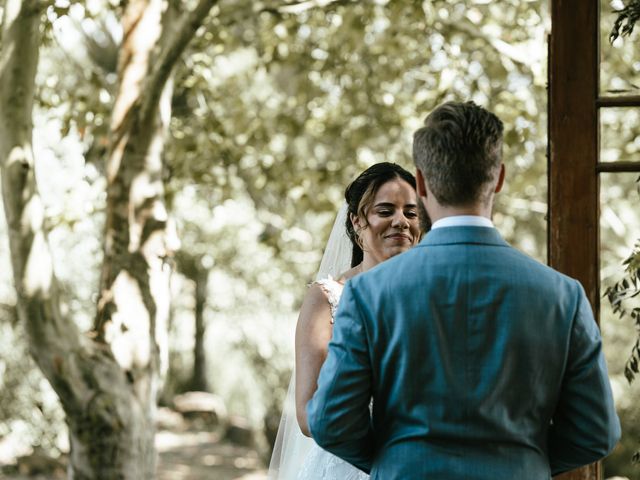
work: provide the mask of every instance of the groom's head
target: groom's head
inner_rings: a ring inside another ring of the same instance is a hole
[[[441,105],[428,115],[423,127],[414,133],[413,153],[414,163],[425,179],[428,190],[443,207],[458,207],[489,203],[501,179],[503,123],[497,116],[472,102],[448,102]]]

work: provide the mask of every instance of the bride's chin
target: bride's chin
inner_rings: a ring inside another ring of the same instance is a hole
[[[388,254],[385,259],[386,260],[402,253],[409,250],[410,248],[411,247],[408,247],[404,248],[399,248],[391,250]]]

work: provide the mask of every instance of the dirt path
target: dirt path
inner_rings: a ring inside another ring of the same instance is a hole
[[[159,453],[159,460],[157,480],[266,480],[266,472],[256,451],[247,447],[243,447],[220,441],[218,434],[206,432],[173,432],[164,430],[157,433],[156,442]]]
[[[205,431],[181,430],[159,430],[156,436],[156,445],[159,455],[157,480],[267,480],[266,471],[255,449],[235,445],[227,441],[221,441],[219,434]],[[66,476],[63,464],[58,469],[45,473],[39,472],[28,475],[28,467],[4,466],[0,469],[0,480],[64,480]]]

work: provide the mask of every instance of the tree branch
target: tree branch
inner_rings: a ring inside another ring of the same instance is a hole
[[[446,26],[464,33],[468,34],[473,38],[480,38],[502,55],[508,58],[528,71],[530,71],[530,58],[528,58],[526,53],[521,52],[516,48],[501,39],[491,36],[485,33],[479,28],[467,21],[460,22],[458,21],[449,21],[442,19],[438,19]]]
[[[275,7],[263,7],[258,9],[256,13],[288,14],[292,14],[296,15],[315,8],[323,8],[332,5],[337,5],[353,3],[358,3],[353,0],[302,0],[300,1],[289,2],[283,5]]]
[[[193,10],[184,13],[178,22],[172,36],[170,36],[161,51],[148,78],[141,102],[142,108],[142,119],[154,113],[159,102],[159,98],[175,64],[203,22],[207,15],[218,0],[200,0]]]

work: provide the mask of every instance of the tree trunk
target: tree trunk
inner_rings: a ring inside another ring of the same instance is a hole
[[[119,86],[112,117],[109,156],[107,163],[107,212],[103,266],[95,329],[98,340],[108,344],[129,383],[128,393],[136,407],[130,435],[134,444],[122,450],[123,455],[135,459],[140,470],[133,478],[151,478],[155,473],[154,427],[156,403],[168,362],[167,330],[170,293],[169,283],[171,270],[167,260],[178,247],[178,241],[165,205],[163,154],[165,133],[170,120],[172,89],[171,72],[174,64],[213,4],[214,0],[201,0],[193,12],[188,12],[175,31],[175,2],[166,3],[161,0],[131,0],[126,5],[122,21],[124,37],[118,64]],[[120,445],[114,437],[114,449]]]
[[[118,64],[119,86],[112,117],[110,149],[107,161],[107,210],[103,268],[95,328],[98,340],[109,345],[117,362],[126,375],[128,382],[126,393],[135,409],[128,436],[132,440],[122,454],[136,460],[140,472],[134,478],[151,478],[155,473],[154,432],[155,408],[160,379],[165,365],[170,268],[165,261],[172,251],[168,217],[164,204],[164,192],[162,156],[165,130],[170,115],[171,81],[153,86],[162,90],[160,110],[153,106],[143,113],[140,104],[144,97],[145,84],[153,59],[152,54],[161,37],[162,2],[158,0],[138,0],[127,3],[123,18],[124,39]],[[120,438],[112,437],[112,449],[118,449],[122,443]]]
[[[169,302],[168,280],[170,271],[165,261],[175,245],[163,199],[164,191],[162,167],[163,134],[170,115],[171,69],[216,0],[202,0],[178,22],[170,22],[170,9],[164,12],[161,0],[135,0],[128,2],[124,14],[125,40],[119,62],[120,88],[113,115],[111,148],[108,163],[108,198],[104,266],[94,335],[82,336],[72,320],[61,315],[58,290],[43,225],[43,209],[35,184],[32,144],[32,106],[40,40],[39,33],[44,4],[36,0],[7,0],[4,11],[0,65],[0,158],[4,206],[8,226],[19,319],[25,323],[33,357],[60,398],[70,430],[70,479],[148,479],[154,476],[153,420],[159,381],[166,366],[166,325]]]
[[[209,391],[205,346],[204,341],[205,340],[206,326],[204,318],[204,308],[206,304],[208,281],[208,271],[201,266],[195,280],[195,332],[194,355],[194,368],[192,382],[192,389],[198,391]]]
[[[207,371],[206,353],[204,343],[206,332],[206,325],[204,319],[204,310],[207,300],[208,278],[209,270],[202,265],[202,256],[195,256],[183,251],[176,253],[176,261],[177,269],[186,277],[194,282],[194,294],[195,298],[194,319],[195,330],[194,347],[194,360],[192,376],[187,387],[194,391],[209,391],[209,385]]]

